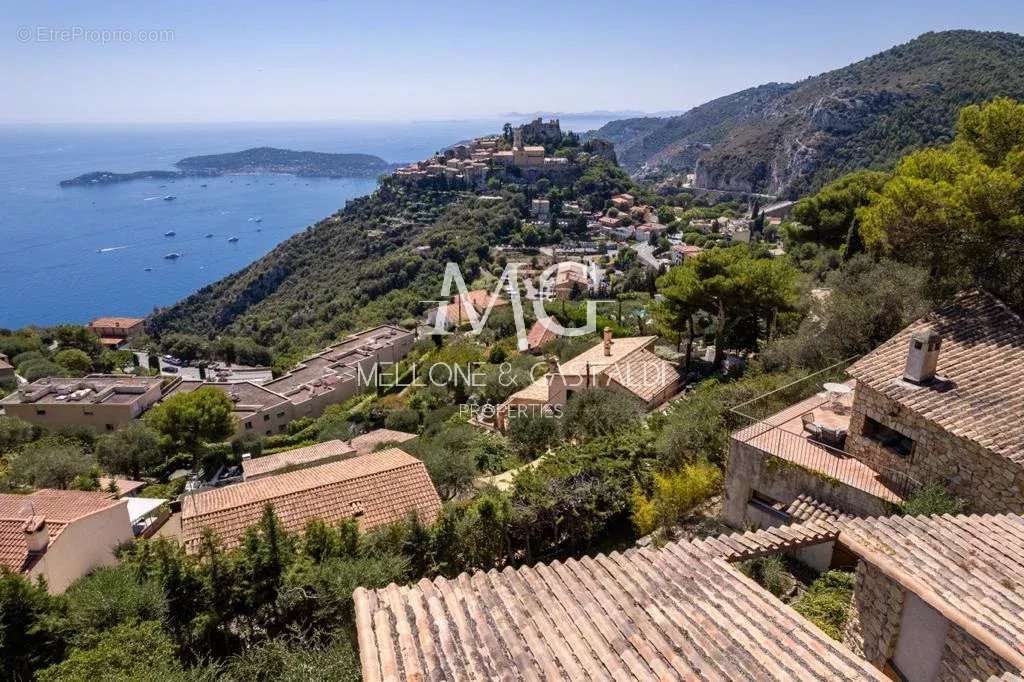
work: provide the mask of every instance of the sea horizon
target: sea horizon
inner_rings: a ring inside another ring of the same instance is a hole
[[[469,119],[457,121],[309,123],[111,124],[0,124],[0,234],[0,328],[85,322],[102,315],[144,316],[251,264],[290,236],[343,208],[347,201],[373,192],[378,181],[366,178],[303,178],[287,175],[227,175],[215,178],[135,181],[95,187],[58,187],[60,181],[93,171],[169,170],[180,158],[270,146],[304,151],[374,154],[393,164],[423,158],[452,143],[501,130],[503,119]],[[584,118],[564,121],[563,126],[579,130],[604,124],[604,119]]]

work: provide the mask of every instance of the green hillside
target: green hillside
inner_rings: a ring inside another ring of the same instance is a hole
[[[679,116],[661,119],[632,119],[610,123],[595,134],[615,142],[620,161],[632,171],[649,172],[656,169],[695,170],[699,187],[776,193],[791,196],[801,195],[850,170],[888,165],[913,148],[950,141],[957,111],[965,105],[1001,96],[1024,98],[1024,36],[1008,33],[965,31],[930,33],[858,62],[793,84],[769,84],[717,99]]]

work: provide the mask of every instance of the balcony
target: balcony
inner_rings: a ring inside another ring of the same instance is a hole
[[[889,502],[900,504],[917,487],[918,483],[902,472],[892,470],[876,471],[843,447],[849,433],[852,401],[856,389],[854,380],[843,382],[855,389],[840,403],[833,394],[821,390],[824,383],[837,380],[848,362],[839,370],[833,367],[733,408],[732,414],[741,427],[733,433],[732,438],[771,456],[791,463]],[[783,398],[812,394],[764,418],[757,414]]]

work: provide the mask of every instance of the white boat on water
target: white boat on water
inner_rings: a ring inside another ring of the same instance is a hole
[[[172,253],[165,254],[164,259],[173,260],[180,258],[182,254],[177,252],[172,252]]]
[[[174,231],[167,231],[169,232],[165,232],[164,235],[166,237],[172,237],[176,235],[176,232]]]
[[[239,238],[235,236],[233,236],[229,238],[228,241],[230,243],[238,242],[239,240]]]

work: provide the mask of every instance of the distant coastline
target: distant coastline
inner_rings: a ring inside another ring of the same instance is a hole
[[[166,180],[191,177],[211,177],[240,174],[285,174],[304,177],[341,178],[375,178],[396,168],[398,164],[392,164],[377,156],[366,154],[340,154],[260,147],[232,153],[187,157],[173,164],[180,170],[154,170],[127,172],[95,171],[59,182],[60,187],[97,186],[147,179]]]

